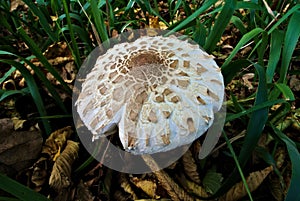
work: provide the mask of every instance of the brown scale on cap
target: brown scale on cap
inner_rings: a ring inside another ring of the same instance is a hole
[[[105,134],[106,127],[113,123],[118,125],[120,140],[124,148],[135,154],[154,153],[161,151],[167,151],[191,142],[205,132],[212,123],[214,116],[211,104],[216,108],[221,108],[224,92],[223,77],[212,57],[199,48],[199,46],[179,39],[174,36],[165,37],[159,36],[152,37],[144,36],[132,42],[117,44],[103,55],[99,56],[93,69],[87,76],[76,104],[79,115],[84,123],[93,134],[93,140]]]

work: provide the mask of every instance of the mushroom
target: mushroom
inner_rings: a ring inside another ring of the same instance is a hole
[[[201,49],[197,44],[193,44],[186,40],[182,40],[172,35],[167,37],[161,36],[142,36],[134,41],[117,44],[102,55],[98,57],[94,67],[87,75],[75,105],[80,118],[93,135],[93,141],[115,132],[117,126],[120,140],[125,150],[134,154],[151,154],[168,151],[191,143],[202,135],[212,125],[215,113],[221,108],[224,94],[224,83],[220,69],[211,56]]]

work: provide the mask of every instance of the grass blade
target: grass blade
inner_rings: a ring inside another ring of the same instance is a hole
[[[241,168],[244,168],[247,162],[251,155],[251,154],[255,147],[264,128],[266,122],[268,118],[268,107],[264,107],[264,108],[254,111],[251,116],[249,121],[245,138],[238,159]],[[257,64],[253,64],[255,68],[258,73],[259,80],[259,84],[257,90],[256,97],[254,105],[255,106],[262,104],[267,101],[267,86],[265,73],[264,68]],[[240,175],[238,170],[239,169],[235,168],[232,173],[225,181],[221,188],[210,198],[215,198],[220,196],[227,192],[239,179]]]
[[[56,42],[58,39],[57,35],[54,33],[49,25],[50,24],[47,20],[45,16],[41,10],[35,5],[34,1],[30,0],[24,0],[24,1],[28,6],[33,13],[37,16],[38,16],[40,24],[51,39],[54,42]]]
[[[66,1],[67,0],[62,0],[63,4],[64,11],[66,15],[66,18],[69,29],[71,39],[72,43],[72,47],[71,51],[73,56],[74,57],[77,68],[79,68],[81,66],[80,55],[77,43],[75,39],[73,27],[71,21],[70,15],[69,14],[68,7]]]
[[[1,195],[0,200],[1,201],[20,201],[20,199],[8,197],[2,197]]]
[[[13,195],[19,199],[25,201],[33,201],[31,200],[40,201],[50,201],[46,197],[23,185],[8,177],[0,173],[0,189],[1,189]]]
[[[229,115],[227,117],[225,122],[228,122],[241,117],[245,115],[249,114],[258,110],[259,110],[270,107],[277,104],[285,103],[287,101],[282,99],[278,99],[276,100],[271,100],[263,102],[252,107],[247,110],[245,110],[241,112],[235,114]]]
[[[256,36],[264,31],[264,30],[260,28],[256,28],[252,30],[243,36],[231,53],[228,57],[223,64],[221,68],[223,68],[230,63],[233,58],[242,47],[252,39],[256,37]]]
[[[249,151],[252,151],[256,145],[263,129],[268,118],[268,108],[266,107],[264,108],[256,111],[252,114],[247,128],[247,132],[245,138],[245,143],[244,143],[241,151],[239,156],[239,160],[242,165],[243,168],[247,160],[250,156]],[[258,87],[255,101],[254,106],[256,106],[265,103],[267,100],[267,86],[265,73],[264,68],[257,64],[254,64],[255,68],[258,73],[259,77],[259,83]]]
[[[80,39],[84,42],[85,46],[86,47],[88,52],[91,52],[93,49],[92,42],[91,44],[91,39],[90,39],[88,34],[85,29],[84,29],[80,26],[73,24],[71,25],[75,33],[79,36],[80,36]],[[65,31],[69,31],[69,26],[67,26],[60,28],[60,29],[59,33],[63,35],[65,38],[64,33]],[[69,43],[68,46],[70,46]]]
[[[4,76],[0,78],[0,84],[2,84],[13,72],[17,69],[13,67],[11,67],[9,71],[8,71],[3,75]]]
[[[275,29],[277,29],[282,22],[286,20],[289,16],[295,12],[300,9],[300,4],[298,4],[296,5],[290,9],[286,14],[285,12],[285,15],[281,18],[272,26],[268,32],[268,34],[272,33]]]
[[[258,59],[258,64],[262,66],[264,66],[264,58],[266,57],[264,57],[268,44],[268,36],[266,31],[265,31],[263,32],[262,33],[262,38],[261,42],[262,41],[258,47],[257,49]],[[255,47],[254,49],[256,49]]]
[[[286,84],[282,83],[275,83],[275,85],[282,93],[286,100],[291,101],[295,101],[295,98],[293,93],[291,89]]]
[[[278,129],[275,126],[271,125],[272,128],[275,133],[285,144],[287,148],[288,152],[292,165],[292,173],[290,185],[286,196],[285,201],[291,201],[300,200],[299,188],[300,184],[300,155],[294,142],[290,139],[283,133]]]
[[[169,34],[171,34],[180,30],[195,19],[202,13],[204,12],[217,2],[217,0],[209,0],[207,1],[197,10],[191,15],[184,20],[170,31]]]
[[[213,27],[213,28],[208,37],[205,44],[204,49],[210,53],[215,47],[217,43],[220,39],[233,14],[235,10],[236,2],[236,0],[228,0],[227,2],[226,0],[224,6]]]
[[[248,60],[244,59],[239,59],[239,60],[231,62],[229,65],[224,66],[221,68],[224,79],[225,86],[230,83],[230,82],[236,75],[240,70],[249,66],[253,64]]]
[[[266,72],[267,79],[267,83],[271,83],[280,57],[282,46],[283,39],[284,37],[284,33],[278,30],[275,30],[275,31],[271,33],[271,42],[270,47],[269,60]]]
[[[235,16],[232,16],[231,19],[231,21],[237,28],[241,33],[243,35],[247,33],[247,31],[242,21],[239,17]]]
[[[40,49],[30,37],[26,34],[25,30],[21,27],[19,27],[18,30],[19,33],[22,38],[29,48],[33,53],[40,61],[49,72],[58,80],[69,94],[72,94],[72,90],[69,87],[64,81],[58,73],[51,65],[42,53]]]
[[[66,108],[61,99],[59,95],[52,84],[51,83],[46,77],[43,72],[32,63],[28,60],[24,58],[9,52],[3,51],[0,50],[0,55],[11,55],[17,57],[23,61],[24,62],[28,64],[34,71],[38,77],[46,87],[51,94],[54,99],[58,105],[62,110],[63,111],[67,114],[68,113]]]
[[[253,199],[247,183],[241,167],[240,165],[237,157],[229,140],[225,132],[223,132],[223,135],[225,139],[227,145],[230,151],[230,152],[232,155],[235,162],[235,163],[240,175],[243,182],[248,195],[251,201],[253,201]]]
[[[19,70],[26,81],[30,92],[32,97],[34,101],[40,116],[47,116],[46,110],[40,94],[36,83],[33,77],[27,69],[21,64],[17,62],[10,60],[0,60],[0,62],[6,63],[13,66]],[[51,129],[50,125],[48,121],[44,119],[42,119],[42,122],[46,133],[48,136],[51,132]]]
[[[21,90],[0,90],[0,102],[4,100],[4,99],[8,97],[16,94],[20,94],[24,95],[29,93],[29,92],[28,88],[25,88]]]
[[[102,10],[98,8],[96,1],[92,0],[89,1],[90,3],[92,15],[94,19],[94,23],[96,27],[97,31],[99,34],[101,38],[102,42],[107,41],[109,37],[108,36],[106,28],[106,25],[104,24],[104,20],[102,12]],[[106,48],[110,47],[108,46],[109,47],[104,47]],[[107,45],[109,45],[108,43]]]
[[[300,34],[300,28],[299,23],[300,15],[300,11],[296,11],[291,17],[288,26],[284,41],[284,45],[282,55],[282,61],[280,71],[280,77],[279,82],[286,83],[286,77],[288,70],[290,61],[295,48],[298,42],[298,41]]]

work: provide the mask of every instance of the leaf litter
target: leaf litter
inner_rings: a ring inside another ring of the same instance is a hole
[[[205,178],[212,172],[212,177],[216,178],[221,184],[221,174],[225,174],[230,171],[230,167],[218,168],[213,171],[213,163],[222,166],[223,162],[230,163],[225,159],[217,160],[225,155],[217,153],[210,157],[211,161],[203,165],[197,159],[189,150],[182,158],[179,163],[174,164],[172,168],[167,169],[148,175],[140,175],[134,176],[121,173],[119,178],[115,172],[111,173],[110,179],[117,179],[120,185],[119,188],[109,185],[112,189],[109,195],[116,200],[146,200],[150,199],[167,200],[196,200],[189,193],[195,194],[200,197],[205,197],[214,190],[209,190],[205,189]],[[101,198],[92,191],[92,186],[105,180],[106,176],[100,173],[92,179],[87,179],[88,175],[85,175],[78,183],[78,180],[73,180],[74,174],[72,167],[80,151],[78,144],[70,139],[72,134],[71,128],[68,127],[63,129],[53,132],[46,141],[42,149],[40,158],[27,171],[28,180],[26,183],[37,191],[44,192],[45,189],[52,188],[56,193],[52,194],[53,199],[59,200],[64,198],[78,200],[95,200],[95,196],[100,200]],[[273,187],[271,191],[274,198],[283,197],[286,186],[282,185],[282,180],[275,175],[272,165],[264,169],[256,171],[250,170],[247,178],[247,182],[252,192],[261,186],[262,182],[268,180]],[[74,66],[74,61],[70,54],[53,57],[46,52],[45,55],[51,64],[55,66],[65,81],[71,85],[74,80],[76,72]],[[245,71],[241,79],[234,79],[228,86],[227,90],[236,95],[238,100],[242,100],[247,97],[252,93],[252,89],[257,87],[252,73]],[[237,39],[240,33],[232,27],[224,35],[220,43],[221,51],[213,53],[217,55],[220,63],[226,58],[232,49],[232,45],[237,43]],[[242,198],[246,193],[242,182],[235,185],[229,192],[220,199],[224,200],[237,200]],[[287,180],[283,181],[287,184],[290,177],[288,174],[290,164],[283,159],[287,152],[282,149],[276,158],[277,165],[276,166],[284,175]],[[160,28],[164,28],[164,26],[158,18],[147,14],[141,14],[141,17],[148,18],[150,22],[149,27]],[[287,126],[277,125],[281,128],[286,128],[290,131],[291,125],[295,125],[292,129],[299,131],[299,116],[291,115],[287,120],[292,123]],[[299,76],[293,75],[290,80],[289,84],[293,90],[299,92],[298,88]],[[53,44],[54,53],[58,50],[62,54],[65,50],[65,44]],[[231,129],[233,132],[229,134],[232,138],[242,131],[238,126],[233,129],[227,125],[226,129]],[[236,57],[242,57],[251,51],[253,47],[247,46]],[[16,120],[16,129],[22,129],[22,124],[25,120]],[[55,85],[59,85],[56,79],[48,73],[47,76]],[[105,167],[99,166],[98,171],[109,174]],[[16,85],[18,87],[25,87],[24,80]],[[199,140],[192,145],[191,150],[197,148]],[[33,60],[37,66],[41,66],[40,62]],[[9,82],[5,82],[4,87],[9,88]],[[290,137],[295,137],[292,131]],[[184,14],[178,17],[185,18]],[[17,3],[23,1],[14,1]],[[16,9],[15,6],[10,9]],[[37,156],[31,158],[37,159]]]

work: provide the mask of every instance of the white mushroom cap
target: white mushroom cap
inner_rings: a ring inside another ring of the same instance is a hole
[[[82,84],[82,89],[76,103],[78,113],[85,125],[93,133],[93,140],[104,137],[118,126],[119,130],[119,137],[124,149],[136,154],[164,152],[191,143],[203,134],[211,126],[215,113],[221,108],[224,94],[224,85],[222,75],[212,56],[200,49],[198,45],[192,44],[187,41],[183,41],[174,36],[165,37],[161,36],[144,36],[130,43],[122,43],[116,45],[98,58],[95,65]]]

